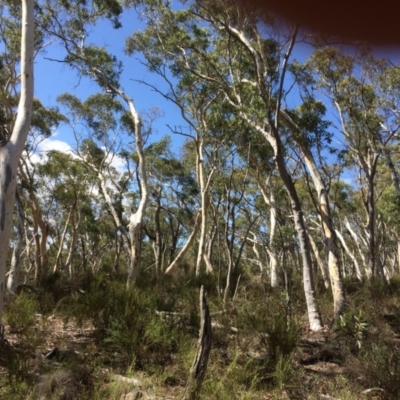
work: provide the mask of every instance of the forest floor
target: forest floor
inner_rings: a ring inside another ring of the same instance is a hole
[[[213,331],[213,343],[207,372],[200,399],[282,399],[335,400],[370,399],[379,400],[400,399],[400,294],[392,288],[363,288],[352,288],[348,298],[348,310],[339,321],[319,332],[308,331],[306,317],[295,305],[296,323],[292,325],[280,316],[286,316],[282,293],[268,293],[269,301],[266,308],[255,311],[252,317],[245,317],[258,301],[248,299],[231,304],[229,310],[221,311],[217,300],[210,295]],[[99,322],[104,316],[101,312],[95,317],[86,314],[74,316],[78,309],[68,312],[59,307],[47,313],[35,312],[27,325],[21,318],[16,321],[8,314],[10,322],[5,325],[5,341],[1,344],[0,363],[0,399],[100,399],[130,400],[135,399],[180,399],[183,395],[188,374],[196,350],[198,327],[196,318],[185,317],[185,302],[178,302],[167,311],[160,313],[153,309],[147,309],[155,319],[146,314],[146,327],[142,332],[140,319],[134,322],[141,334],[132,343],[125,335],[132,335],[136,330],[111,324],[107,333]],[[19,296],[22,300],[18,306],[28,312],[32,294]],[[321,309],[328,322],[330,313],[329,302],[322,301]],[[15,312],[12,305],[8,312]]]

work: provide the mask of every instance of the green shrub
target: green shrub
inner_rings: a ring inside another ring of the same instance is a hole
[[[237,352],[232,361],[222,371],[217,367],[218,372],[213,370],[214,365],[210,365],[202,390],[202,398],[226,400],[237,399],[254,399],[258,398],[256,393],[262,377],[259,372],[259,367],[256,360],[252,358],[247,358]]]
[[[346,343],[348,347],[351,352],[355,352],[361,349],[367,334],[368,324],[363,315],[361,311],[357,313],[347,312],[339,317],[335,324],[334,330],[336,334],[336,337]]]
[[[362,353],[363,359],[361,375],[366,388],[376,387],[384,390],[379,393],[381,399],[390,400],[395,400],[400,398],[400,355],[390,347],[384,344],[373,344],[370,349],[367,349]]]
[[[38,304],[37,300],[27,293],[23,292],[16,296],[13,300],[7,307],[5,311],[5,321],[10,327],[11,333],[25,333],[35,324],[36,320],[36,314],[38,310]]]
[[[127,366],[133,363],[140,367],[144,365],[150,368],[152,363],[162,364],[168,361],[170,357],[170,353],[176,350],[185,333],[176,321],[161,318],[155,311],[171,311],[174,304],[174,296],[166,296],[164,292],[139,287],[135,285],[127,289],[123,281],[109,281],[101,279],[96,279],[85,293],[76,293],[65,299],[59,305],[59,310],[68,318],[74,317],[79,323],[90,321],[95,328],[97,340],[108,350],[118,353],[120,361]]]

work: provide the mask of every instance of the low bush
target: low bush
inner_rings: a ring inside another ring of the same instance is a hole
[[[30,294],[23,291],[19,295],[14,298],[8,305],[5,310],[5,314],[4,314],[6,323],[10,326],[11,333],[20,333],[18,334],[26,333],[35,323],[37,318],[36,314],[38,311],[38,303],[36,299]]]

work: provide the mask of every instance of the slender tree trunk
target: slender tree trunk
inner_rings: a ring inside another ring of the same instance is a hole
[[[140,270],[141,230],[149,196],[146,165],[144,152],[143,148],[144,144],[144,140],[142,134],[142,120],[137,110],[133,99],[127,95],[124,91],[115,86],[109,81],[104,73],[96,67],[92,65],[90,58],[84,58],[96,80],[100,81],[109,92],[119,96],[128,106],[129,110],[134,126],[135,145],[138,158],[138,163],[140,194],[140,200],[136,211],[131,210],[130,221],[128,226],[130,241],[130,258],[127,282],[127,287],[136,280],[139,274]],[[80,53],[82,49],[77,46]]]
[[[201,218],[202,214],[200,210],[198,214],[197,214],[193,229],[185,244],[182,248],[180,252],[178,254],[165,271],[165,274],[169,274],[178,264],[183,258],[192,245],[198,232],[200,228],[201,222]]]
[[[196,276],[200,275],[202,261],[206,262],[206,269],[207,273],[212,273],[213,269],[210,261],[207,257],[206,252],[206,240],[208,220],[209,196],[209,190],[211,179],[214,173],[215,169],[213,166],[206,180],[204,173],[203,144],[203,139],[197,139],[197,160],[198,182],[200,188],[201,196],[201,211],[202,215],[200,232],[198,252],[196,266]]]
[[[318,247],[314,239],[309,230],[307,230],[308,236],[314,255],[315,258],[321,272],[324,281],[324,285],[327,290],[330,286],[330,283],[329,272],[327,268],[326,264],[322,259],[319,253]]]
[[[341,242],[344,249],[346,253],[350,258],[353,262],[354,267],[355,267],[357,279],[361,281],[362,279],[362,275],[361,270],[356,257],[355,257],[353,253],[348,247],[342,235],[339,231],[336,231],[336,234],[339,239]]]
[[[234,262],[233,257],[233,249],[235,230],[235,205],[232,206],[230,200],[228,200],[226,215],[225,232],[225,239],[227,256],[227,260],[228,264],[227,269],[226,283],[224,291],[223,299],[223,303],[226,304],[229,294],[231,286],[232,275]],[[230,188],[226,198],[230,199]],[[232,221],[232,225],[230,228],[229,223],[230,218]]]
[[[157,198],[156,212],[154,216],[156,229],[155,238],[153,243],[155,256],[155,269],[157,281],[159,279],[163,270],[163,258],[164,254],[163,249],[163,243],[161,229],[160,215],[161,211],[161,205],[160,200],[161,192]]]
[[[270,225],[269,230],[270,234],[269,241],[269,245],[267,251],[269,256],[270,272],[270,279],[271,287],[274,288],[279,287],[279,283],[278,268],[279,266],[278,259],[275,248],[274,241],[276,230],[276,226],[277,218],[276,220],[277,209],[273,192],[271,181],[271,173],[267,179],[267,185],[262,182],[258,173],[257,175],[257,180],[258,186],[263,197],[265,204],[269,207],[270,211]],[[266,186],[270,186],[269,187],[269,195],[267,192]]]
[[[20,269],[20,263],[22,248],[24,240],[24,213],[22,203],[17,193],[16,200],[17,220],[16,239],[14,243],[14,247],[11,262],[9,273],[8,272],[7,286],[8,292],[15,295],[18,282],[19,275]]]
[[[276,215],[277,213],[276,208],[275,198],[271,182],[271,176],[269,176],[268,182],[269,186],[270,202],[270,232],[269,245],[270,267],[271,287],[275,288],[279,287],[278,264],[278,259],[276,255],[275,249],[275,245],[274,241],[275,237],[277,220]]]
[[[297,232],[300,245],[303,265],[303,282],[310,326],[310,330],[319,331],[322,327],[322,321],[318,308],[314,289],[311,254],[306,231],[305,223],[300,201],[294,184],[287,170],[283,152],[281,139],[278,131],[279,126],[281,101],[287,63],[294,45],[296,36],[297,29],[291,40],[284,58],[281,71],[281,76],[276,104],[276,108],[274,112],[275,120],[274,122],[270,115],[271,111],[271,99],[270,95],[267,91],[268,84],[265,78],[268,74],[263,60],[259,51],[254,48],[252,44],[247,38],[245,32],[230,25],[223,26],[228,30],[230,34],[245,46],[253,58],[256,72],[256,85],[265,105],[266,111],[265,119],[262,125],[258,124],[243,111],[241,100],[227,91],[225,93],[229,101],[238,111],[239,116],[252,127],[262,134],[272,147],[274,154],[274,160],[278,171],[288,193],[294,218],[295,228]]]
[[[76,245],[78,238],[78,230],[81,220],[81,214],[79,211],[79,205],[77,202],[78,216],[78,220],[79,221],[75,222],[75,212],[72,216],[72,229],[70,242],[70,246],[66,260],[65,265],[65,269],[68,269],[71,280],[73,278],[73,274],[72,263],[75,252]]]
[[[368,180],[367,195],[365,203],[365,206],[367,214],[367,229],[368,233],[367,237],[368,243],[368,256],[369,254],[368,263],[368,268],[372,276],[375,276],[379,273],[383,272],[378,268],[376,248],[376,222],[375,199],[374,177],[372,174],[367,177]]]
[[[293,182],[286,169],[286,166],[283,157],[276,157],[276,161],[279,172],[289,195],[295,226],[298,236],[301,252],[303,268],[303,283],[307,306],[310,329],[316,331],[322,329],[322,321],[316,299],[313,279],[312,264],[310,249],[304,218],[299,198]]]
[[[353,230],[347,217],[345,217],[344,221],[346,229],[347,229],[353,239],[355,243],[361,259],[362,260],[364,269],[366,273],[368,279],[370,279],[372,274],[372,272],[368,267],[364,254],[362,250],[359,237],[354,230]]]
[[[135,128],[135,140],[136,150],[138,157],[138,164],[140,180],[140,201],[137,210],[130,215],[129,231],[131,242],[131,256],[130,265],[128,273],[127,286],[137,279],[140,269],[141,232],[144,215],[148,201],[148,186],[145,159],[143,148],[142,125],[142,121],[132,99],[125,95],[122,91],[113,88],[115,92],[119,94],[126,102],[128,104]]]
[[[13,221],[13,213],[16,189],[17,171],[20,157],[23,151],[31,123],[32,107],[34,90],[33,71],[34,43],[34,0],[22,0],[22,25],[21,48],[21,92],[18,107],[17,117],[10,140],[6,143],[1,145],[0,150],[0,325],[2,322],[2,318],[5,289],[5,280],[6,264]]]
[[[195,400],[199,399],[200,390],[205,376],[212,343],[212,333],[211,318],[203,285],[200,290],[200,328],[198,346],[196,355],[191,368],[190,373],[184,393],[183,400]]]
[[[61,259],[63,247],[68,228],[73,215],[75,206],[71,206],[70,210],[67,217],[59,242],[59,246],[56,257],[53,269],[53,274],[55,274],[58,270]]]
[[[329,274],[334,303],[334,313],[336,319],[343,313],[345,305],[345,296],[342,279],[341,272],[340,260],[338,251],[336,234],[331,215],[328,194],[324,183],[322,177],[316,164],[313,156],[305,141],[301,139],[302,135],[300,130],[285,111],[281,109],[282,123],[290,129],[297,144],[302,152],[305,162],[313,180],[317,194],[319,206],[319,213],[325,238],[325,245],[328,261]]]
[[[33,231],[34,235],[33,239],[35,243],[35,252],[34,256],[35,264],[35,283],[39,285],[43,278],[47,275],[48,271],[47,239],[49,234],[49,224],[44,220],[43,215],[37,196],[32,189],[33,179],[26,171],[30,168],[22,157],[19,170],[23,180],[28,187],[29,195],[26,195],[24,191],[19,192],[31,209],[33,220]]]

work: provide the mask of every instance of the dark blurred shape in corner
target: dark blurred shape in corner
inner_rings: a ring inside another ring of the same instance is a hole
[[[291,23],[296,23],[306,29],[343,41],[353,43],[363,43],[375,46],[400,46],[400,0],[274,0],[238,0],[248,6],[250,5],[266,15],[272,13]]]

